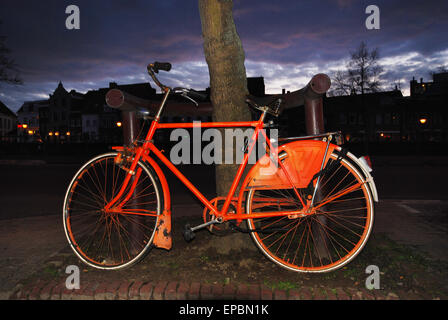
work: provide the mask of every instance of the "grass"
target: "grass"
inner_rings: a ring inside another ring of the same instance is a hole
[[[265,286],[272,289],[284,290],[287,291],[293,289],[295,289],[299,287],[299,285],[295,283],[289,281],[285,281],[271,282],[269,280],[265,280],[264,283]]]

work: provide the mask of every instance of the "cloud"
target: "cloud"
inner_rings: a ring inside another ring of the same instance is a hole
[[[176,0],[164,1],[125,0],[95,1],[77,0],[81,15],[81,29],[76,31],[65,30],[65,7],[72,3],[67,0],[48,0],[44,2],[19,0],[2,0],[2,24],[0,33],[8,36],[7,43],[21,69],[25,85],[21,87],[1,86],[2,101],[7,100],[15,109],[26,99],[34,99],[33,95],[46,94],[53,91],[59,81],[80,91],[105,86],[112,81],[124,83],[147,81],[146,66],[150,61],[163,60],[174,63],[171,73],[162,75],[170,84],[189,86],[200,89],[209,85],[208,70],[203,53],[201,25],[196,2]],[[425,2],[413,0],[405,2],[380,0],[376,1],[381,13],[381,29],[373,31],[364,27],[366,2],[345,0],[305,1],[269,0],[234,1],[234,14],[237,30],[241,38],[246,57],[246,68],[249,75],[265,75],[268,90],[280,92],[283,87],[289,90],[305,85],[314,72],[330,72],[336,68],[341,68],[349,57],[349,51],[356,48],[362,40],[371,48],[378,47],[382,58],[387,67],[386,79],[405,79],[413,75],[417,77],[425,76],[434,64],[447,64],[445,51],[448,47],[445,40],[448,36],[448,2],[444,0]]]

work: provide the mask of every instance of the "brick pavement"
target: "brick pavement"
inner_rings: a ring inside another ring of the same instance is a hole
[[[247,285],[241,284],[237,286],[230,284],[225,285],[161,281],[156,283],[139,281],[135,282],[124,281],[120,282],[101,283],[93,282],[84,283],[81,289],[67,290],[64,283],[58,283],[53,280],[47,282],[39,280],[24,286],[18,286],[9,297],[10,300],[397,300],[422,299],[426,298],[405,292],[390,292],[383,290],[369,290],[362,288],[344,288],[340,287],[331,289],[320,287],[305,287],[287,290],[272,289],[262,285]]]
[[[323,288],[303,287],[298,289],[284,290],[272,289],[262,285],[232,284],[223,285],[219,284],[172,282],[128,282],[124,281],[107,283],[83,283],[82,289],[73,291],[65,289],[65,283],[47,282],[40,280],[25,286],[17,286],[12,290],[16,282],[0,292],[0,299],[35,300],[67,300],[71,299],[82,300],[204,300],[212,299],[239,300],[247,299],[254,300],[379,300],[420,300],[426,300],[435,298],[424,292],[417,295],[411,292],[390,292],[383,290],[376,290],[370,291],[365,289],[338,287],[329,289],[328,287]],[[401,214],[400,222],[404,220],[404,213],[395,208],[394,201],[380,203],[376,224],[376,229],[387,234],[391,233],[384,217],[386,213],[393,212],[395,217]],[[50,217],[26,219],[38,232],[43,233],[39,229],[46,225]],[[3,274],[3,278],[8,278],[12,273],[20,275],[22,270],[15,269],[9,273]],[[10,224],[3,226],[6,231],[12,232],[18,227]],[[429,238],[420,229],[414,233],[421,236],[420,240]],[[58,251],[52,247],[43,253],[47,254]],[[430,244],[437,243],[447,243],[439,239],[438,241],[426,241]],[[26,250],[23,254],[28,260],[30,254]],[[397,240],[406,238],[403,236],[396,236]],[[23,252],[19,250],[11,250],[11,252]],[[29,233],[29,227],[23,230]],[[61,239],[60,243],[65,243],[65,239]],[[447,239],[445,235],[440,239]],[[412,219],[418,219],[412,215]]]

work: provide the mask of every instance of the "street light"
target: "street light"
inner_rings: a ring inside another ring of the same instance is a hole
[[[69,130],[67,133],[66,131],[66,135],[69,136],[71,136],[69,135],[71,134]]]
[[[27,124],[24,124],[21,126],[25,129],[28,127]]]
[[[116,125],[117,127],[121,127],[122,125],[122,123],[121,122],[117,122]]]
[[[421,124],[425,124],[427,121],[427,119],[425,118],[420,118],[419,121]]]

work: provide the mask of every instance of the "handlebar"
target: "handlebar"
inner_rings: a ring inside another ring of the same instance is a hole
[[[149,65],[148,67],[148,69],[150,65],[152,69],[155,73],[158,73],[159,70],[167,71],[168,72],[170,71],[172,66],[170,63],[166,62],[154,62],[154,63]]]
[[[188,99],[193,102],[197,106],[199,105],[195,100],[203,101],[207,99],[207,95],[203,94],[192,89],[183,88],[181,87],[171,88],[161,83],[156,76],[155,73],[157,73],[161,70],[169,72],[172,66],[169,62],[156,62],[150,63],[147,67],[148,73],[156,84],[165,92],[169,92],[180,93],[180,95]]]
[[[171,64],[166,62],[162,63],[158,62],[156,62],[148,64],[147,69],[148,73],[156,84],[157,85],[163,90],[161,91],[166,91],[170,90],[170,88],[164,85],[159,81],[155,75],[156,72],[157,74],[159,70],[163,70],[168,72],[171,68]]]

